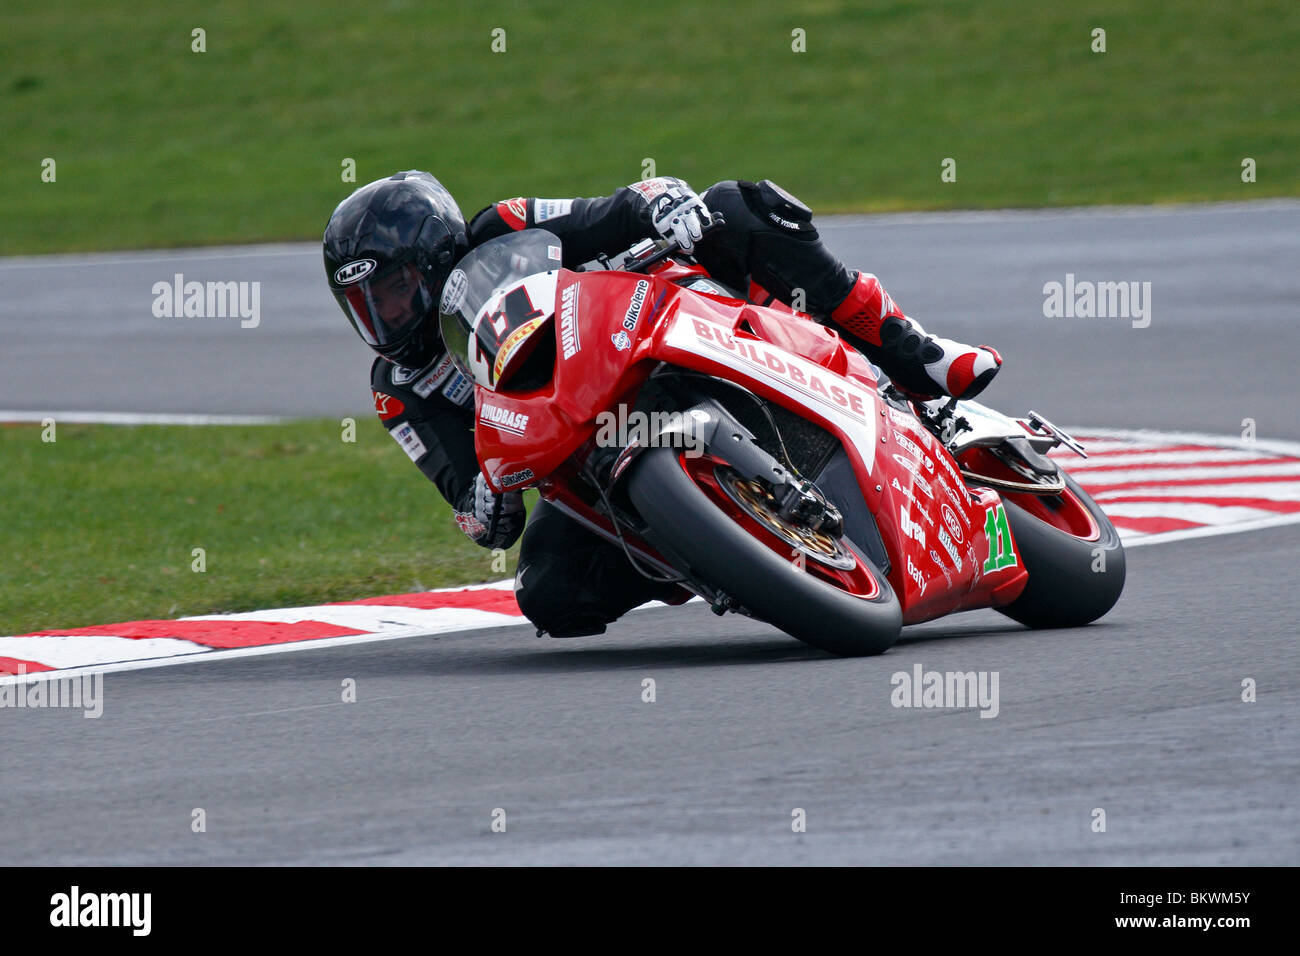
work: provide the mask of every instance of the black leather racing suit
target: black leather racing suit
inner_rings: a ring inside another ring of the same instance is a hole
[[[622,551],[573,522],[544,500],[535,506],[525,531],[523,514],[500,520],[494,540],[475,516],[473,502],[475,478],[479,471],[474,448],[473,386],[444,354],[423,370],[407,370],[379,357],[372,366],[371,379],[377,414],[393,437],[454,508],[458,525],[476,542],[488,548],[509,547],[523,531],[515,594],[524,613],[541,630],[558,637],[602,632],[606,624],[646,600],[667,597],[673,589],[651,583],[632,568]],[[701,193],[709,209],[724,216],[726,224],[697,243],[694,256],[716,279],[765,303],[774,297],[789,304],[795,289],[803,289],[803,310],[817,317],[827,316],[848,294],[857,276],[833,256],[820,240],[808,207],[767,180],[758,183],[723,181]],[[650,200],[664,180],[646,180],[600,198],[563,200],[522,198],[499,202],[476,213],[469,226],[470,247],[513,230],[541,226],[563,240],[563,266],[571,269],[602,254],[615,256],[642,238],[658,238],[650,222]]]

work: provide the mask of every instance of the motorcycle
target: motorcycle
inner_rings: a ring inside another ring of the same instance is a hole
[[[561,267],[561,240],[543,229],[530,229],[496,238],[470,251],[447,280],[439,306],[441,330],[453,359],[475,383],[476,448],[481,470],[497,493],[535,487],[541,496],[596,534],[618,545],[642,575],[675,586],[676,603],[698,594],[719,614],[738,612],[766,621],[802,641],[837,655],[881,654],[898,640],[902,626],[988,606],[1032,628],[1080,626],[1105,615],[1123,591],[1125,551],[1109,518],[1047,452],[1060,446],[1087,457],[1075,439],[1037,413],[1014,419],[972,400],[910,401],[833,331],[781,305],[760,306],[714,279],[669,240],[644,240],[622,254],[573,271]]]

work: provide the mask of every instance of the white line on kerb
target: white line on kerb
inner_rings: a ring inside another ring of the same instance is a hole
[[[484,629],[526,625],[522,620],[518,623],[506,621],[464,627],[454,631],[431,632],[424,625],[397,627],[379,633],[352,635],[242,648],[211,650],[173,656],[67,668],[22,675],[0,675],[0,685],[62,679],[82,675],[150,669],[202,661],[217,661],[418,637],[444,638]],[[1073,434],[1166,444],[1196,443],[1225,448],[1244,448],[1300,457],[1300,442],[1272,440],[1247,441],[1238,438],[1200,433],[1104,428],[1078,427],[1070,429]],[[1262,529],[1300,522],[1299,514],[1273,517],[1226,525],[1210,526],[1144,535],[1124,540],[1124,549]],[[479,589],[510,589],[513,582],[507,580],[445,590]],[[656,600],[633,610],[667,606]],[[189,620],[219,620],[221,616],[200,616]],[[170,416],[215,419],[219,416]],[[696,596],[689,603],[701,602]]]
[[[1076,426],[1070,429],[1070,433],[1086,435],[1090,437],[1130,439],[1136,442],[1146,442],[1158,445],[1181,444],[1202,444],[1225,448],[1262,451],[1300,458],[1300,442],[1265,439],[1248,440],[1238,437],[1179,431],[1172,432],[1149,429],[1126,429]]]

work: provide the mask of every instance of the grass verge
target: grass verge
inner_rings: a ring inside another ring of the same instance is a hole
[[[494,570],[492,553],[473,544],[456,528],[448,504],[372,418],[356,423],[356,442],[344,442],[340,422],[315,420],[265,426],[210,427],[59,425],[52,443],[42,441],[42,428],[32,425],[0,426],[0,502],[0,635],[113,622],[302,605],[505,578],[514,572],[515,550],[505,554]],[[203,548],[206,571],[194,571],[194,548]]]
[[[0,15],[0,107],[7,121],[0,143],[0,207],[6,211],[0,254],[318,238],[332,207],[354,187],[342,180],[344,160],[355,160],[357,184],[412,166],[431,169],[451,188],[468,214],[490,201],[516,195],[596,195],[642,177],[646,160],[701,187],[719,179],[772,177],[822,212],[1257,198],[1300,195],[1300,92],[1294,73],[1300,42],[1300,5],[1291,0],[1100,0],[1084,5],[1022,0],[750,2],[743,7],[673,0],[637,5],[575,0],[465,3],[230,0],[214,5],[186,0],[109,4],[94,0],[55,0],[39,4],[9,4]],[[1242,183],[1242,161],[1257,162],[1257,183]],[[940,180],[945,157],[956,161],[956,181]],[[1106,30],[1106,52],[1093,52],[1095,29]],[[41,180],[46,157],[55,161],[55,182]],[[204,52],[194,52],[194,30],[203,30]]]

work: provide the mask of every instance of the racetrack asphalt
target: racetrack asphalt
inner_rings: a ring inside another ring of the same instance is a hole
[[[1300,863],[1296,561],[1300,526],[1131,549],[1125,596],[1104,620],[1086,628],[1033,633],[988,610],[906,628],[902,643],[880,658],[837,661],[743,617],[718,618],[699,605],[630,614],[601,637],[557,641],[514,627],[105,675],[103,718],[84,720],[79,710],[0,710],[0,864],[372,863],[1289,864]],[[1012,414],[1031,407],[1060,423],[1237,434],[1251,417],[1261,438],[1300,439],[1294,366],[1300,351],[1300,202],[1199,207],[852,217],[826,220],[825,237],[846,262],[878,273],[902,307],[937,333],[997,345],[1008,363],[986,401]],[[324,291],[317,251],[307,246],[0,261],[0,408],[340,415],[367,413],[366,353]],[[189,278],[263,281],[261,321],[154,319],[149,286],[178,272]],[[1152,282],[1152,325],[1140,330],[1124,319],[1045,319],[1042,285],[1075,280]],[[935,671],[997,671],[999,711],[893,708],[891,676],[919,665]],[[794,809],[806,811],[807,832],[791,832]],[[191,831],[194,809],[206,811],[207,832]],[[1241,701],[1246,678],[1257,683],[1257,702]],[[356,681],[357,702],[342,702],[342,683]],[[495,809],[505,810],[506,832],[491,832]],[[1093,832],[1096,808],[1106,811],[1106,832]],[[654,679],[655,702],[642,701],[644,680]]]

